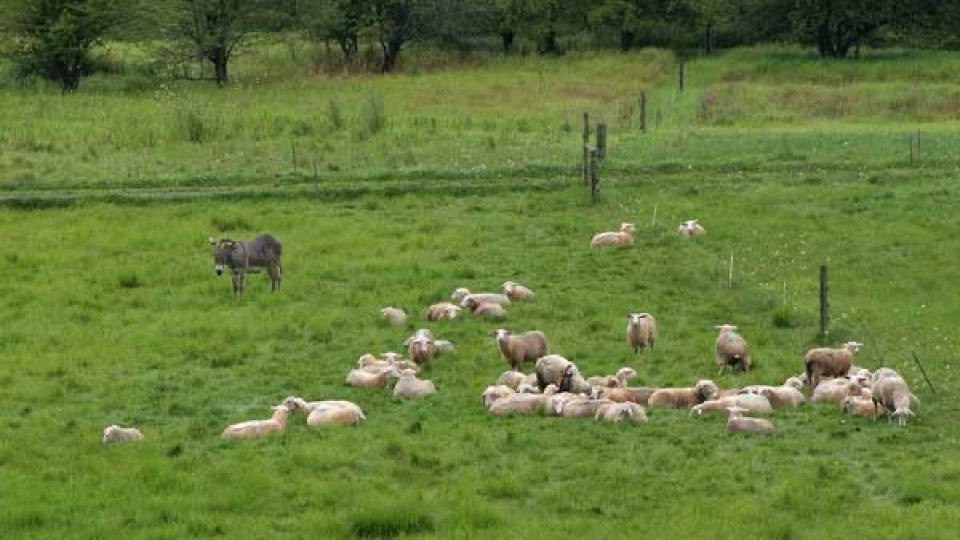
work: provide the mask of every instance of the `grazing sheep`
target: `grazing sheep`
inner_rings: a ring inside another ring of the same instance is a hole
[[[474,316],[483,318],[494,319],[503,318],[506,314],[506,310],[499,304],[486,302],[482,303],[478,303],[475,299],[469,297],[464,300],[464,306],[470,308]]]
[[[621,224],[620,231],[616,232],[606,232],[597,234],[591,240],[590,247],[602,247],[625,246],[633,245],[634,242],[633,235],[635,228],[634,224],[625,222]]]
[[[418,379],[412,370],[402,370],[399,379],[394,389],[394,396],[410,399],[415,399],[436,393],[436,389],[433,381]]]
[[[853,357],[862,349],[862,344],[855,342],[846,342],[842,348],[835,349],[831,348],[815,348],[808,351],[805,357],[805,367],[806,379],[812,390],[820,383],[820,379],[825,376],[838,377],[846,375],[851,368]]]
[[[524,286],[511,281],[508,281],[503,284],[503,294],[509,298],[511,302],[524,301],[530,301],[534,299],[535,295],[532,290]]]
[[[473,299],[478,303],[490,303],[501,304],[510,303],[510,300],[507,295],[499,293],[471,293],[467,288],[457,288],[454,292],[451,298],[454,302],[458,302],[462,307],[467,307],[465,300],[469,298]]]
[[[687,238],[701,236],[707,233],[705,229],[699,224],[698,220],[686,220],[678,227],[677,231],[680,236]]]
[[[881,404],[888,415],[890,422],[896,421],[899,426],[905,426],[909,417],[915,415],[910,408],[911,400],[919,403],[919,399],[911,393],[907,384],[903,378],[891,376],[883,376],[871,385],[871,399],[874,406],[874,419],[876,419],[877,406]]]
[[[592,389],[583,377],[574,363],[561,356],[551,354],[538,359],[536,363],[537,388],[543,389],[550,384],[556,385],[561,392],[590,393]]]
[[[614,376],[594,376],[587,379],[588,384],[594,386],[612,388],[623,388],[627,386],[628,380],[637,376],[637,372],[633,368],[627,367],[623,367],[618,370]]]
[[[690,415],[701,415],[705,412],[716,412],[721,411],[725,412],[731,407],[740,407],[746,412],[754,414],[767,413],[772,410],[771,404],[765,396],[756,394],[742,394],[734,396],[730,396],[723,398],[706,401],[691,408]]]
[[[381,309],[381,315],[388,320],[391,325],[400,326],[407,324],[408,317],[403,309],[394,307],[386,307]]]
[[[493,386],[488,386],[481,395],[484,408],[488,408],[497,400],[516,393],[515,389],[505,385],[497,385]]]
[[[730,407],[728,410],[730,414],[726,426],[726,430],[728,434],[746,433],[764,435],[773,435],[775,432],[775,426],[769,420],[754,418],[750,418],[742,416],[744,409],[737,407]]]
[[[542,411],[548,402],[551,396],[557,393],[557,385],[548,385],[541,394],[518,393],[509,395],[493,402],[488,409],[490,413],[497,416],[501,416],[517,414],[536,414]]]
[[[641,352],[647,348],[653,349],[657,336],[657,324],[655,319],[650,313],[630,313],[628,316],[628,324],[626,333],[628,344],[633,348],[635,353]]]
[[[250,438],[270,434],[283,432],[286,427],[287,418],[290,412],[289,408],[283,404],[273,408],[275,412],[270,419],[264,420],[255,420],[238,423],[228,426],[223,432],[221,436],[224,438]]]
[[[516,334],[504,329],[498,329],[493,332],[500,355],[510,366],[514,370],[518,370],[525,361],[534,361],[548,354],[548,342],[543,332],[537,331],[532,331]]]
[[[413,335],[408,348],[408,357],[419,366],[427,363],[434,358],[436,352],[436,348],[434,336],[430,330],[421,328]]]
[[[352,386],[360,388],[385,388],[389,378],[395,378],[400,376],[397,368],[393,366],[389,366],[376,373],[370,372],[363,369],[354,369],[349,372],[346,378],[346,382]]]
[[[450,320],[455,320],[461,315],[461,307],[448,302],[442,302],[430,306],[427,311],[427,321]]]
[[[865,399],[860,397],[848,396],[843,400],[843,409],[845,413],[863,417],[874,418],[876,414],[876,410],[872,399]],[[882,412],[886,415],[886,409]]]
[[[717,385],[713,381],[707,380],[699,380],[693,388],[662,388],[657,390],[650,395],[648,402],[648,406],[652,408],[689,408],[706,401],[713,399],[716,395],[718,391]]]
[[[727,366],[734,368],[739,365],[745,371],[749,371],[751,366],[751,358],[747,343],[744,338],[735,332],[737,326],[726,324],[714,326],[718,331],[718,335],[716,341],[716,361],[718,368],[718,374],[722,374]]]
[[[647,422],[647,417],[644,408],[636,403],[628,402],[620,403],[603,404],[598,407],[595,415],[595,419],[607,422],[612,422],[631,421],[637,423],[643,423]]]
[[[125,442],[140,441],[144,439],[143,435],[136,427],[123,427],[116,425],[111,425],[104,429],[102,433],[102,442],[106,444],[118,442]]]

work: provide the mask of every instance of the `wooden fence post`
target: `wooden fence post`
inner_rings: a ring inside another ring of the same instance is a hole
[[[584,123],[583,132],[582,155],[582,173],[584,185],[589,185],[590,177],[590,165],[589,142],[590,137],[589,118],[589,114],[585,111],[583,114]]]
[[[685,83],[685,61],[681,60],[679,64],[678,83],[679,81],[679,91],[682,92],[684,91]]]
[[[596,203],[597,201],[599,185],[598,173],[599,167],[599,149],[590,149],[589,152],[590,180],[590,185],[592,202]]]
[[[640,128],[641,132],[646,132],[646,96],[645,92],[641,92],[639,105],[640,107]]]
[[[296,150],[296,146],[295,139],[291,139],[291,144],[292,158],[293,168],[295,175],[297,172],[297,165]]]
[[[819,277],[820,283],[820,333],[823,338],[829,335],[829,311],[828,288],[828,282],[827,265],[820,265],[819,269],[820,271]]]
[[[597,157],[600,162],[604,162],[607,152],[607,126],[605,122],[598,122],[596,130],[596,145]]]
[[[315,199],[319,197],[319,179],[317,163],[316,158],[313,158],[312,163],[313,174],[314,188],[314,195]]]

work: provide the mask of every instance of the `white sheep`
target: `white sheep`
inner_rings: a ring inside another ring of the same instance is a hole
[[[509,298],[511,302],[524,301],[530,301],[534,299],[535,295],[532,290],[524,286],[511,281],[507,281],[502,285],[503,289],[503,294]]]
[[[436,351],[435,339],[433,334],[429,329],[421,328],[416,331],[409,343],[408,350],[408,355],[411,360],[419,365],[424,365],[434,358]]]
[[[400,372],[400,377],[394,389],[394,396],[410,399],[416,399],[437,393],[433,381],[418,379],[412,370],[404,370]]]
[[[699,224],[698,220],[686,220],[678,227],[677,231],[680,236],[687,238],[701,236],[706,234],[706,230]]]
[[[874,418],[877,413],[873,400],[854,396],[849,396],[844,399],[842,405],[845,413],[863,417]],[[886,415],[886,409],[882,412]]]
[[[535,361],[540,358],[547,355],[549,346],[546,337],[542,331],[530,331],[516,334],[504,329],[496,329],[493,334],[500,356],[508,363],[513,370],[518,370],[525,361]]]
[[[635,353],[641,352],[647,348],[653,349],[658,334],[657,323],[654,317],[648,313],[631,313],[627,315],[628,320],[628,324],[626,332],[628,344],[633,348]]]
[[[556,400],[551,403],[552,410],[552,414],[556,416],[561,416],[565,418],[578,418],[591,419],[595,418],[597,411],[601,406],[616,403],[612,401],[601,399],[591,399],[584,395],[580,394],[573,394],[565,393],[567,397],[561,400]]]
[[[891,422],[896,421],[899,426],[905,426],[909,417],[916,415],[910,408],[911,400],[919,403],[919,399],[912,393],[904,379],[900,377],[888,376],[883,376],[871,385],[871,398],[876,412],[878,405],[882,406],[888,412],[888,417]],[[877,417],[875,412],[874,419]]]
[[[463,307],[468,307],[465,301],[468,298],[472,298],[478,303],[488,303],[503,304],[510,303],[510,299],[506,294],[496,293],[472,293],[467,289],[462,287],[455,290],[451,297],[454,302],[458,302]]]
[[[627,246],[633,245],[634,241],[633,236],[635,229],[634,223],[622,222],[619,232],[605,232],[597,234],[591,238],[590,247],[604,247]]]
[[[428,321],[450,320],[454,320],[460,317],[461,313],[461,307],[448,302],[442,302],[430,306],[427,311],[427,317]]]
[[[584,378],[575,364],[562,356],[551,354],[537,360],[536,365],[537,386],[542,389],[551,384],[556,385],[560,391],[568,391],[576,393],[591,393],[591,387]]]
[[[127,442],[140,441],[144,439],[143,435],[136,427],[123,427],[116,425],[111,425],[104,429],[102,433],[102,442],[106,444],[118,442]]]
[[[849,396],[870,398],[870,392],[856,381],[851,380],[845,377],[828,380],[823,381],[815,387],[810,398],[812,403],[832,403],[838,405],[842,405],[844,399]]]
[[[493,402],[488,409],[490,413],[497,416],[501,416],[519,414],[537,414],[543,410],[551,396],[557,393],[557,389],[556,385],[548,385],[542,394],[517,393],[506,396]]]
[[[283,432],[285,429],[288,416],[290,412],[289,408],[284,405],[273,407],[274,411],[271,419],[246,421],[228,426],[223,432],[221,437],[226,438],[250,438],[265,435]]]
[[[820,383],[820,379],[825,376],[836,377],[845,376],[850,370],[854,356],[862,349],[862,344],[855,342],[846,342],[843,347],[837,349],[829,348],[816,348],[809,350],[805,356],[805,369],[806,379],[812,389]]]
[[[662,388],[657,390],[651,394],[648,400],[648,406],[652,408],[689,408],[706,401],[713,399],[716,395],[718,391],[717,385],[712,380],[699,380],[694,387],[688,388]]]
[[[488,386],[481,395],[482,400],[484,407],[488,409],[496,400],[512,395],[516,393],[515,389],[505,385]]]
[[[486,302],[479,302],[472,297],[467,297],[464,301],[464,306],[469,308],[476,317],[491,319],[497,319],[502,318],[507,314],[505,309],[501,304]]]
[[[692,406],[690,415],[701,415],[705,412],[727,412],[730,407],[739,407],[746,413],[756,414],[767,413],[772,410],[771,404],[765,396],[757,394],[742,394],[711,400]]]
[[[436,340],[435,342],[436,354],[439,355],[456,354],[456,348],[454,344],[448,340]]]
[[[716,361],[718,368],[718,373],[721,374],[725,371],[726,367],[730,367],[734,368],[739,365],[745,371],[749,371],[752,363],[748,345],[745,339],[736,332],[738,326],[725,324],[714,326],[718,333],[716,341]]]
[[[744,433],[764,435],[773,435],[775,432],[775,427],[772,422],[764,419],[746,417],[742,416],[744,409],[737,407],[730,407],[728,410],[730,414],[726,426],[726,430],[728,434]]]
[[[394,366],[389,366],[377,372],[366,371],[366,368],[362,369],[354,369],[349,372],[346,378],[346,382],[352,386],[360,388],[386,388],[388,379],[399,377],[398,369]]]
[[[647,422],[647,418],[646,413],[643,407],[635,403],[629,402],[617,403],[604,404],[598,407],[594,419],[610,422],[630,421],[636,423],[643,423]]]
[[[515,390],[524,380],[526,376],[524,373],[513,370],[509,370],[502,373],[498,379],[496,385],[505,385]]]
[[[293,413],[303,412],[308,414],[307,425],[312,427],[319,426],[356,426],[367,419],[361,408],[353,402],[341,400],[328,400],[308,402],[298,397],[290,396],[281,403]]]
[[[627,367],[622,367],[612,376],[594,376],[587,378],[587,382],[590,386],[594,386],[610,388],[623,388],[627,387],[628,381],[637,376],[637,372],[633,368]]]
[[[395,326],[401,326],[407,324],[408,317],[403,309],[394,307],[385,307],[381,309],[381,313],[389,322],[391,324]]]

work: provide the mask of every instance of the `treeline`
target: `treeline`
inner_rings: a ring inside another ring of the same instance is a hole
[[[708,55],[718,48],[767,42],[796,43],[815,47],[823,58],[841,58],[858,55],[861,46],[899,46],[936,49],[960,47],[956,31],[960,18],[959,0],[0,0],[1,52],[13,61],[20,76],[41,76],[57,81],[65,91],[76,91],[82,78],[96,70],[90,51],[101,40],[158,41],[169,45],[164,53],[208,61],[220,86],[229,82],[229,63],[240,46],[252,33],[297,32],[316,42],[334,43],[347,62],[355,58],[365,43],[379,50],[382,72],[393,71],[404,48],[413,42],[431,42],[442,48],[465,51],[482,41],[495,40],[504,54],[516,54],[519,40],[536,45],[532,49],[543,55],[563,54],[563,37],[587,35],[593,47],[629,49],[653,45],[680,50],[698,49]]]

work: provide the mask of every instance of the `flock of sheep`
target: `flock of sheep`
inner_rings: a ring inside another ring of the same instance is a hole
[[[492,333],[499,354],[510,368],[480,394],[483,406],[494,416],[540,414],[568,418],[589,418],[610,422],[647,422],[646,408],[689,409],[692,416],[710,412],[728,412],[727,432],[772,435],[776,429],[769,420],[755,417],[777,408],[796,408],[807,400],[802,390],[809,386],[811,403],[834,403],[847,413],[874,418],[884,415],[902,427],[913,414],[910,404],[918,401],[903,378],[889,367],[872,371],[852,364],[863,344],[850,342],[839,348],[813,348],[804,357],[804,372],[778,385],[755,385],[733,389],[721,389],[711,380],[699,380],[690,388],[661,388],[628,385],[638,372],[625,366],[612,375],[584,377],[574,362],[551,352],[546,335],[540,331],[516,333],[500,328]],[[429,329],[421,328],[405,341],[408,359],[395,352],[382,353],[379,358],[365,353],[347,374],[346,383],[362,389],[386,389],[394,379],[393,396],[406,399],[421,399],[437,392],[434,382],[417,377],[435,356],[456,352],[452,342],[437,339]],[[292,395],[276,406],[270,419],[253,420],[230,425],[222,433],[223,438],[248,438],[285,431],[289,414],[307,414],[307,426],[357,426],[367,418],[358,404],[344,400],[307,401]],[[456,320],[466,307],[478,318],[501,318],[505,313],[504,305],[535,300],[534,292],[522,285],[507,280],[501,293],[473,293],[464,287],[454,290],[450,302],[439,302],[425,310],[428,321]],[[751,370],[750,347],[734,325],[717,325],[716,360],[719,375],[728,369]],[[655,317],[648,313],[632,313],[627,316],[626,342],[637,354],[655,346],[659,330]],[[619,231],[596,234],[591,241],[592,247],[632,246],[634,224],[623,223]],[[140,430],[112,425],[103,430],[103,443],[143,440]],[[402,309],[385,306],[380,314],[393,325],[406,325],[409,319]],[[695,219],[679,225],[677,233],[684,237],[701,236],[707,232]],[[536,366],[532,373],[522,373],[521,368],[530,361]]]

